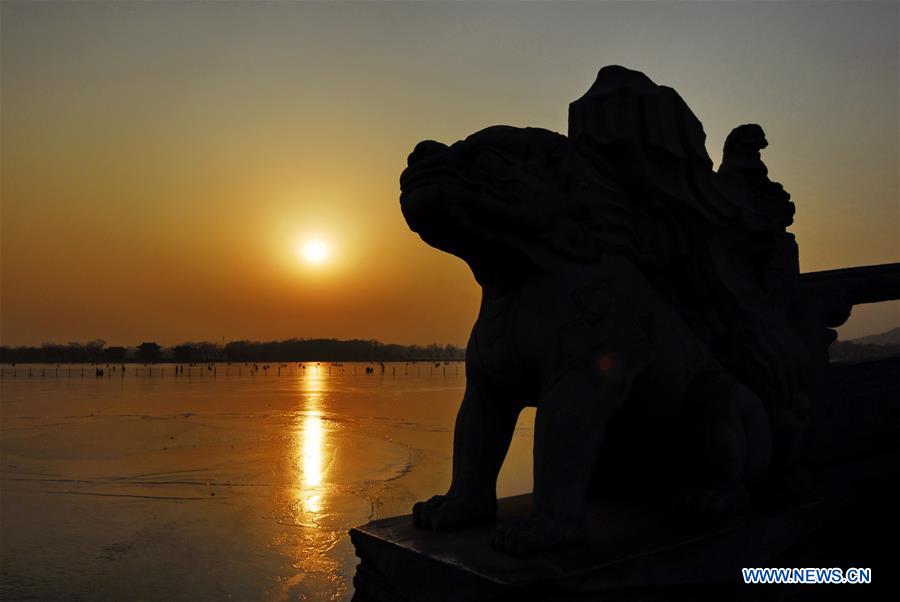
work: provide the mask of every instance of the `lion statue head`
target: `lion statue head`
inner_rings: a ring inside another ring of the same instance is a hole
[[[589,262],[598,260],[603,250],[614,245],[629,246],[629,230],[625,197],[616,184],[581,156],[566,136],[542,129],[495,126],[480,131],[450,146],[434,141],[420,142],[408,157],[408,166],[401,175],[401,208],[408,225],[428,244],[463,259],[471,266],[476,277],[499,269],[532,268],[554,271],[564,262]]]

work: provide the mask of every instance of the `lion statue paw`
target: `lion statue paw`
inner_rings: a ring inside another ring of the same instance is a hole
[[[512,556],[535,556],[584,544],[587,542],[586,520],[570,517],[542,515],[539,514],[503,522],[494,529],[491,545],[494,549]]]
[[[413,507],[413,521],[417,527],[435,531],[446,531],[479,524],[489,523],[495,520],[497,511],[496,498],[478,500],[462,496],[457,496],[449,495],[436,495],[425,501],[416,503]]]
[[[748,490],[744,487],[737,487],[708,486],[679,489],[674,495],[672,500],[675,510],[690,516],[717,519],[736,515],[746,510],[750,504],[750,496]]]

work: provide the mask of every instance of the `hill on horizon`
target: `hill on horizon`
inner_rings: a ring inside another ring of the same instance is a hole
[[[848,341],[859,344],[882,345],[900,345],[900,325],[890,330],[880,333],[873,334],[851,339]]]

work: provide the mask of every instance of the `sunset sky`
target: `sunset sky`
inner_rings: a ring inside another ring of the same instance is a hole
[[[414,144],[427,137],[450,143],[490,124],[533,125],[565,133],[568,103],[585,93],[602,65],[619,64],[643,71],[658,83],[675,87],[704,124],[709,152],[717,165],[725,135],[736,125],[757,121],[766,131],[771,146],[763,154],[772,178],[783,183],[798,206],[795,224],[803,271],[899,261],[900,2],[445,3],[22,3],[2,2],[0,149],[2,208],[0,216],[0,344],[11,345],[104,338],[110,344],[303,337],[371,338],[400,343],[464,343],[478,309],[479,291],[462,261],[428,247],[409,231],[399,211],[399,175]],[[900,324],[900,307],[895,302],[857,310],[844,336],[882,331]]]

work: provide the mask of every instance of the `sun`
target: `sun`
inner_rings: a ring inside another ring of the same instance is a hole
[[[304,261],[310,264],[323,264],[329,257],[329,249],[326,243],[319,239],[313,239],[303,242],[298,248],[298,256]]]

